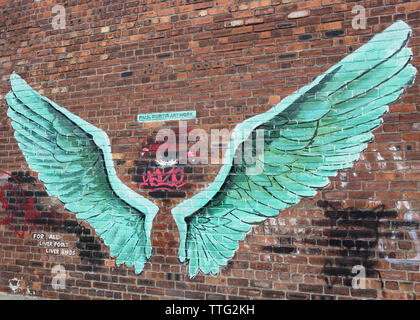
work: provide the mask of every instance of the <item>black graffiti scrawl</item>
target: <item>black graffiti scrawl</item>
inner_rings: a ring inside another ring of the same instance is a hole
[[[352,286],[352,280],[355,275],[352,271],[353,266],[364,266],[367,278],[375,278],[380,279],[382,288],[384,286],[380,272],[374,268],[378,263],[378,245],[381,234],[380,230],[381,226],[388,227],[390,219],[394,219],[398,214],[394,211],[387,211],[383,205],[381,205],[373,209],[359,209],[351,207],[343,209],[339,209],[337,205],[326,201],[319,201],[317,204],[325,210],[325,216],[328,217],[330,224],[326,232],[328,239],[326,252],[333,257],[326,260],[321,273],[325,276],[326,285],[330,288],[336,285]]]

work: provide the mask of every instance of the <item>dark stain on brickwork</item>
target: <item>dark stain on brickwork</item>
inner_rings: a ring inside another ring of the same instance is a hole
[[[335,30],[333,31],[327,31],[325,32],[325,36],[328,38],[339,36],[344,34],[344,31],[342,30]]]
[[[296,253],[297,249],[295,245],[294,247],[294,241],[295,241],[293,237],[285,236],[283,236],[278,238],[278,242],[281,244],[278,246],[266,246],[262,247],[262,250],[269,253],[285,254],[289,254]]]
[[[262,247],[262,249],[263,251],[271,253],[288,254],[295,253],[296,251],[296,247],[288,246],[266,246]]]
[[[34,184],[37,178],[30,176],[29,172],[24,172],[18,171],[20,172],[11,172],[11,175],[16,179],[22,184]],[[13,178],[10,177],[8,180],[9,183],[13,183],[14,182]]]
[[[279,58],[280,59],[295,58],[296,56],[296,54],[283,54],[285,55],[280,55]]]
[[[171,56],[171,53],[163,53],[165,54],[161,54],[157,55],[157,58],[160,59],[167,58]]]
[[[326,284],[330,288],[336,284],[348,286],[352,286],[352,278],[356,275],[352,273],[352,268],[356,265],[362,265],[365,269],[367,278],[379,278],[383,287],[383,282],[380,272],[374,268],[378,262],[377,257],[375,253],[378,246],[380,219],[391,219],[397,216],[396,211],[385,211],[383,205],[370,210],[351,208],[339,209],[337,205],[326,201],[318,201],[318,206],[325,209],[325,216],[329,218],[330,226],[327,230],[328,238],[327,247],[333,249],[332,251],[337,252],[337,256],[325,261],[322,271]]]
[[[134,73],[130,71],[128,72],[123,72],[121,75],[122,77],[126,77],[134,75],[132,74]]]
[[[275,26],[279,29],[286,28],[294,27],[296,25],[292,23],[282,23],[284,24],[279,24]]]
[[[308,40],[312,38],[312,35],[304,34],[303,35],[299,35],[299,40]]]
[[[106,255],[102,249],[102,245],[101,241],[96,239],[96,237],[92,236],[90,229],[80,225],[77,221],[73,220],[66,220],[63,224],[63,229],[68,233],[72,234],[76,234],[78,240],[75,247],[78,251],[82,261],[86,262],[92,265],[103,265]]]
[[[156,199],[169,198],[184,198],[186,195],[186,193],[182,191],[172,191],[162,190],[158,190],[156,191],[152,191],[148,193],[151,197]]]

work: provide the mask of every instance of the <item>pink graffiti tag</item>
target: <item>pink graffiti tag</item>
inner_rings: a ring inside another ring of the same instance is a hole
[[[152,191],[163,190],[172,190],[169,188],[180,188],[188,182],[184,182],[184,172],[182,168],[173,168],[164,174],[158,167],[152,174],[151,170],[147,170],[147,176],[145,171],[143,173],[143,182],[139,184],[142,186],[157,187]]]
[[[5,210],[6,214],[6,219],[0,220],[0,224],[7,225],[17,234],[19,238],[24,238],[27,227],[28,221],[33,222],[36,217],[37,219],[40,215],[39,211],[34,210],[34,199],[26,199],[21,185],[17,179],[13,176],[7,172],[0,170],[0,173],[4,174],[8,176],[14,180],[18,186],[20,192],[23,197],[23,205],[20,206],[20,209],[24,210],[25,213],[24,218],[24,224],[21,232],[17,231],[15,227],[11,223],[11,222],[19,206],[15,205],[12,212],[9,212],[10,208],[9,204],[5,198],[5,193],[8,188],[13,194],[15,200],[15,204],[19,203],[18,202],[18,194],[15,189],[11,184],[7,184],[3,186],[0,191],[0,199],[2,206]],[[34,226],[32,225],[29,231],[30,232]]]

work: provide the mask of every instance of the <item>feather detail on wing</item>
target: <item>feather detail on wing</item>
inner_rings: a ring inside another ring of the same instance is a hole
[[[133,191],[122,183],[117,176],[113,164],[109,140],[106,133],[81,119],[33,90],[21,77],[13,73],[10,79],[12,89],[7,95],[6,99],[9,106],[8,113],[15,131],[15,137],[31,170],[39,172],[39,178],[44,184],[49,195],[58,197],[65,205],[66,209],[75,213],[78,219],[86,220],[94,227],[96,232],[110,248],[111,256],[117,257],[117,265],[124,263],[128,266],[135,266],[136,273],[141,273],[145,263],[151,256],[150,233],[153,219],[159,209],[155,204]]]
[[[398,21],[309,84],[285,99],[267,112],[246,120],[234,129],[229,150],[226,155],[221,170],[213,183],[205,190],[180,204],[172,211],[181,233],[179,256],[181,261],[189,260],[189,272],[192,277],[200,270],[205,274],[216,274],[234,255],[239,245],[254,224],[259,224],[268,218],[277,216],[279,211],[296,204],[303,197],[315,196],[318,188],[326,187],[330,178],[337,174],[337,170],[351,168],[373,138],[372,131],[382,123],[382,117],[388,110],[388,106],[399,98],[406,87],[414,81],[416,70],[409,62],[412,56],[411,50],[406,47],[412,29],[403,22]],[[251,135],[254,139],[258,129],[264,129],[264,153],[258,156],[255,164],[233,164],[234,154],[240,144]],[[250,174],[249,168],[257,166],[258,174]]]

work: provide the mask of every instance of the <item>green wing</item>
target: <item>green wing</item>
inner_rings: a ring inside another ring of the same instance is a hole
[[[251,229],[252,225],[258,224],[270,217],[277,216],[279,211],[296,204],[303,197],[315,196],[317,189],[326,186],[339,169],[351,168],[374,136],[371,132],[382,123],[382,117],[388,110],[388,105],[398,99],[405,88],[414,81],[416,70],[409,62],[412,56],[410,49],[406,48],[411,30],[404,22],[398,21],[308,85],[282,101],[268,112],[244,121],[235,128],[231,139],[230,150],[225,156],[225,161],[215,181],[205,190],[174,208],[172,212],[179,228],[181,238],[179,256],[181,261],[189,260],[189,272],[192,277],[199,271],[215,274],[233,257],[239,243]],[[256,130],[264,129],[264,154],[258,156],[255,165],[232,164],[235,151],[247,137],[256,135]],[[259,174],[251,174],[249,169],[256,166],[259,170]]]
[[[76,213],[77,218],[85,220],[93,226],[96,232],[110,248],[111,256],[117,257],[117,265],[124,263],[128,266],[135,266],[136,273],[140,273],[151,254],[150,235],[153,219],[158,211],[158,207],[123,184],[118,178],[114,169],[109,140],[107,134],[34,91],[21,77],[13,73],[10,79],[12,89],[7,95],[6,99],[9,106],[8,113],[15,131],[14,135],[31,170],[39,172],[39,178],[44,184],[49,195],[58,197],[65,205],[66,209]]]

